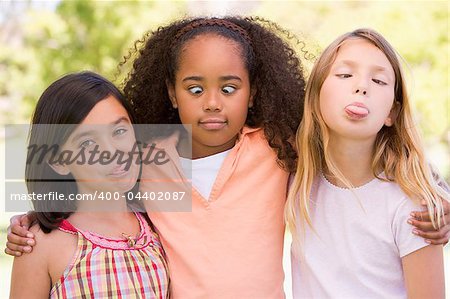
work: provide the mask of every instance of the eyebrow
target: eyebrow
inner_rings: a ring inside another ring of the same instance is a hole
[[[225,75],[225,76],[218,77],[220,81],[224,81],[235,80],[242,81],[242,80],[239,76],[233,75]],[[189,76],[185,78],[181,81],[183,82],[191,80],[194,81],[203,81],[204,79],[204,77],[198,76]]]
[[[373,65],[371,66],[373,70],[378,71],[386,71],[388,70],[384,67],[377,65]],[[355,64],[357,63],[351,60],[343,60],[338,63],[340,63],[351,66],[357,65]]]
[[[88,131],[83,131],[77,134],[72,138],[72,142],[76,141],[82,138],[83,137],[90,135],[96,131],[92,130],[86,130]],[[116,120],[106,125],[116,125],[124,121],[125,122],[130,123],[129,119],[126,117],[121,117]]]

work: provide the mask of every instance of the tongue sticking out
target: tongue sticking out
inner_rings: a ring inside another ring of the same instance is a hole
[[[369,113],[368,109],[364,107],[362,107],[355,105],[349,105],[345,107],[345,112],[351,117],[360,119],[366,117]]]

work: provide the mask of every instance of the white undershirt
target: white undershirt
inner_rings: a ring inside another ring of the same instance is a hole
[[[180,158],[181,166],[186,177],[190,178],[190,174],[192,170],[192,185],[204,198],[208,200],[215,180],[224,160],[231,150],[232,149],[216,154],[202,158],[192,160],[185,158]]]

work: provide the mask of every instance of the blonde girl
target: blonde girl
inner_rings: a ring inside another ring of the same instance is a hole
[[[293,235],[292,262],[294,298],[319,298],[400,298],[404,297],[439,298],[444,297],[443,251],[441,246],[430,245],[420,237],[413,235],[407,221],[411,212],[417,210],[420,199],[426,201],[432,223],[436,228],[443,222],[442,202],[449,199],[448,194],[436,184],[425,158],[417,129],[412,117],[411,109],[399,60],[394,49],[379,33],[369,29],[359,29],[339,37],[327,47],[314,66],[307,86],[303,119],[297,134],[296,143],[299,150],[299,161],[285,210],[286,221]]]

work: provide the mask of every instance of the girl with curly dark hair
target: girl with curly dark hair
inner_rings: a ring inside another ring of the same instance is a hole
[[[143,43],[143,48],[139,50],[139,55],[135,61],[124,86],[124,94],[133,105],[138,123],[149,124],[178,124],[183,123],[178,110],[173,107],[169,94],[170,88],[176,86],[176,76],[179,70],[183,52],[190,41],[207,34],[219,36],[234,43],[246,70],[253,93],[254,106],[250,108],[245,119],[245,125],[254,128],[262,128],[269,144],[274,150],[281,165],[288,171],[295,171],[296,152],[288,141],[293,137],[302,117],[305,82],[300,61],[295,52],[279,35],[283,35],[288,39],[296,39],[287,31],[282,29],[276,24],[260,18],[244,18],[230,17],[221,19],[189,19],[177,21],[154,32],[149,32],[144,39],[136,42],[135,47]],[[212,64],[204,58],[204,62]]]
[[[199,18],[178,21],[149,34],[145,40],[136,42],[143,44],[126,81],[124,92],[134,108],[138,124],[190,124],[192,128],[192,164],[193,174],[192,213],[159,213],[148,211],[150,217],[160,233],[170,265],[173,296],[187,298],[284,298],[282,260],[284,229],[283,214],[289,172],[295,169],[296,153],[291,143],[302,116],[305,82],[300,61],[293,49],[280,36],[293,37],[273,23],[257,18],[226,17],[222,18]],[[151,190],[144,180],[141,184],[141,190]]]

